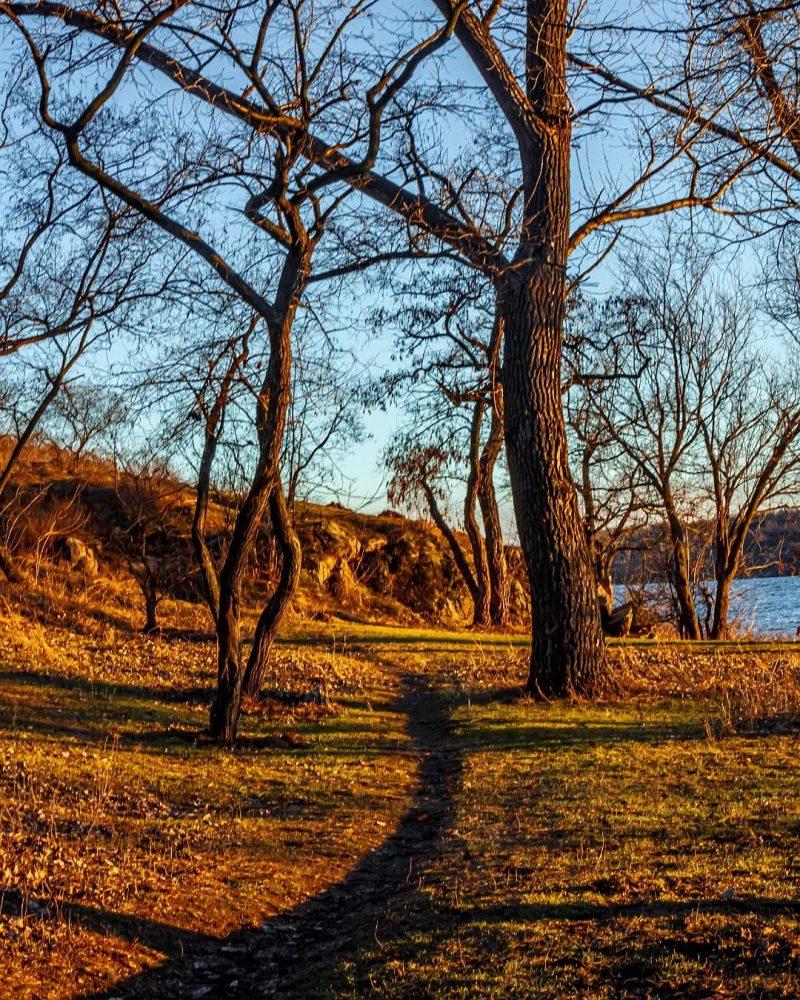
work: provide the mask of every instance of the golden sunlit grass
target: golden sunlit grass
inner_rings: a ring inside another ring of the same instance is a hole
[[[0,890],[0,959],[6,988],[13,984],[14,996],[76,996],[107,985],[159,960],[187,935],[221,936],[287,909],[341,877],[396,824],[413,778],[414,762],[405,751],[404,723],[383,671],[328,651],[280,650],[276,685],[301,695],[289,703],[267,701],[244,719],[242,747],[231,755],[196,740],[207,721],[207,699],[213,677],[213,642],[200,638],[145,638],[105,623],[82,620],[84,633],[50,623],[45,630],[34,618],[7,611],[0,626]],[[370,701],[362,692],[370,681]]]
[[[240,749],[225,754],[198,738],[206,723],[215,649],[206,617],[190,605],[165,603],[162,636],[139,636],[135,594],[124,581],[104,580],[77,590],[55,577],[13,593],[0,618],[0,957],[5,989],[20,997],[222,995],[185,955],[202,943],[205,966],[232,962],[242,995],[270,995],[266,975],[276,944],[263,932],[244,938],[236,932],[295,914],[295,938],[276,923],[277,942],[288,941],[288,965],[278,973],[285,996],[597,996],[795,996],[800,963],[800,824],[796,780],[799,653],[793,646],[613,643],[609,693],[597,704],[536,704],[522,697],[527,657],[519,637],[292,620],[278,645],[266,689],[275,696],[247,706]],[[363,859],[380,846],[383,868],[362,868]],[[420,783],[423,802],[416,815],[414,793]]]

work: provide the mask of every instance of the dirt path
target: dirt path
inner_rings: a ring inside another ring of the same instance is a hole
[[[170,957],[159,967],[135,976],[94,997],[105,1000],[132,997],[186,998],[305,997],[330,985],[335,989],[337,972],[349,961],[354,960],[365,945],[375,946],[381,922],[398,909],[417,905],[419,884],[427,861],[437,854],[443,834],[451,821],[453,793],[461,774],[461,760],[450,732],[447,706],[434,681],[424,674],[402,675],[398,706],[407,717],[407,729],[419,758],[418,787],[398,828],[339,882],[290,911],[267,920],[258,931],[239,931],[220,941],[177,932],[167,951]]]

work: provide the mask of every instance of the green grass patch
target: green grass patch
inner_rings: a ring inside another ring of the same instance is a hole
[[[372,941],[340,965],[323,995],[441,996],[445,997],[796,996],[800,957],[800,835],[796,774],[797,736],[707,739],[703,704],[548,706],[504,700],[456,707],[454,749],[462,762],[438,856],[421,872],[417,890],[380,922]]]

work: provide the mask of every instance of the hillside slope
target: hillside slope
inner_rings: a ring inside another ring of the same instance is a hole
[[[30,448],[0,506],[0,541],[16,560],[39,567],[42,560],[65,562],[90,575],[129,574],[138,580],[149,574],[160,595],[199,603],[200,591],[192,554],[190,534],[194,497],[190,487],[166,473],[135,477],[91,456],[77,461],[49,444]],[[463,626],[471,620],[471,599],[446,542],[431,524],[388,511],[378,515],[359,514],[337,504],[321,505],[300,502],[294,512],[303,552],[301,583],[295,602],[296,611],[322,618],[336,616],[374,622]],[[249,583],[249,597],[256,605],[270,589],[278,569],[267,525],[261,532]],[[211,550],[221,557],[237,511],[234,497],[218,493],[210,505],[208,524]],[[522,625],[529,617],[529,602],[522,582],[518,552],[509,548],[509,560],[513,569],[512,620]]]

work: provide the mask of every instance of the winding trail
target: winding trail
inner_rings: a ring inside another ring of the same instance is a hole
[[[203,998],[306,997],[314,984],[319,988],[334,987],[335,974],[367,944],[375,945],[381,922],[399,909],[415,905],[426,864],[439,853],[442,837],[453,817],[453,795],[461,776],[461,758],[450,728],[448,707],[432,676],[409,672],[401,675],[397,708],[405,714],[407,730],[419,760],[416,788],[398,828],[340,881],[291,910],[267,919],[259,930],[238,931],[221,940],[133,920],[127,932],[147,942],[148,934],[169,957],[163,964],[117,983],[107,991],[84,995],[85,1000],[121,1000],[125,998]]]

